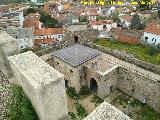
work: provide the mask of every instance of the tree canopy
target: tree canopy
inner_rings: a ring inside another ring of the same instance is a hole
[[[27,14],[32,13],[36,13],[36,10],[34,8],[30,8],[28,9],[27,10]]]
[[[58,20],[57,20],[53,18],[49,15],[43,12],[44,13],[41,13],[40,21],[42,22],[44,26],[49,28],[54,27],[58,24]]]
[[[140,20],[139,15],[135,14],[132,19],[131,23],[131,27],[130,25],[131,29],[135,29],[140,30],[144,28],[144,26],[141,22],[141,18]]]

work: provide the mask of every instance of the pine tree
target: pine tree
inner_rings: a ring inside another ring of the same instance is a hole
[[[132,19],[131,23],[131,27],[130,25],[131,29],[135,29],[139,30],[143,29],[143,24],[142,24],[140,19],[139,16],[140,15],[135,14]]]

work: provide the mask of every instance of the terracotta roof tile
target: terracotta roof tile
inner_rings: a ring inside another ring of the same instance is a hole
[[[127,21],[127,22],[131,22],[132,18],[132,16],[128,15],[122,15],[124,16],[120,16],[120,18]]]
[[[35,39],[34,44],[36,45],[47,44],[51,44],[56,42],[57,41],[53,38],[46,38],[44,39]]]
[[[35,35],[47,35],[60,34],[64,34],[64,29],[62,28],[43,28],[41,29],[35,29],[34,34]]]
[[[152,23],[151,21],[145,29],[144,32],[152,33],[153,34],[160,35],[160,23],[159,25],[157,21],[152,21]]]
[[[91,25],[99,25],[108,24],[112,24],[113,22],[113,20],[103,20],[95,21],[97,20],[92,20],[91,23]]]

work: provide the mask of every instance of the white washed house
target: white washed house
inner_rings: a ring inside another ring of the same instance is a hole
[[[154,44],[156,45],[160,43],[160,26],[156,21],[152,21],[151,24],[150,22],[146,28],[145,27],[143,41],[142,42],[147,44],[151,44],[149,45]]]
[[[97,20],[92,20],[90,23],[92,28],[94,29],[101,30],[110,31],[111,28],[117,28],[117,23],[112,21],[113,20],[103,20],[95,21]]]
[[[40,29],[35,29],[34,34],[34,38],[36,39],[40,39],[53,38],[57,40],[61,41],[64,36],[64,29],[62,28],[44,28]]]

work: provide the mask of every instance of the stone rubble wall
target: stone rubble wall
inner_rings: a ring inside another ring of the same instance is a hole
[[[80,75],[79,72],[81,68],[82,67],[73,67],[66,63],[55,57],[53,59],[53,64],[52,64],[54,68],[58,70],[59,72],[64,74],[64,79],[67,80],[68,80],[68,85],[71,87],[75,88],[77,92],[79,92],[81,87],[80,79]]]
[[[157,81],[150,80],[147,78],[131,71],[121,67],[118,70],[119,79],[117,81],[118,88],[122,91],[134,97],[142,102],[143,102],[144,98],[146,98],[146,103],[156,110],[160,112],[160,83],[156,82]]]
[[[86,80],[87,84],[89,87],[90,89],[90,81],[93,77],[96,81],[98,86],[97,95],[102,98],[105,98],[106,97],[111,93],[110,88],[112,85],[114,90],[115,89],[117,88],[117,71],[116,69],[107,74],[108,75],[103,76],[96,72],[97,71],[93,68],[91,69],[86,67]]]

